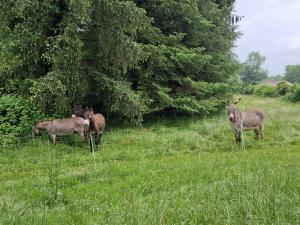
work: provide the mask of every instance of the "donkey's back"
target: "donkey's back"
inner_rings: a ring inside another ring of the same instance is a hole
[[[263,127],[265,119],[265,117],[264,113],[260,110],[256,109],[251,111],[242,112],[241,111],[242,115],[243,126],[245,130],[250,129],[255,129],[261,127]]]
[[[86,126],[88,125],[88,121],[80,117],[71,117],[73,118],[57,119],[53,120],[52,123],[50,130],[51,133],[54,133],[58,135],[65,135],[70,134],[76,132],[80,132],[84,131],[85,127]]]
[[[94,115],[91,120],[92,121],[92,125],[95,130],[97,130],[101,133],[103,133],[105,126],[105,119],[103,115],[99,113],[98,113]]]

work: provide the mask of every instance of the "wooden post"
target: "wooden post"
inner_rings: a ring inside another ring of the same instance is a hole
[[[89,137],[90,149],[93,155],[93,158],[94,168],[96,168],[95,157],[94,147],[92,137],[92,132],[89,132]]]

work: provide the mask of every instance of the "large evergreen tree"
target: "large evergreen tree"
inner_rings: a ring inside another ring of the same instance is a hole
[[[224,104],[223,100],[228,92],[227,82],[237,68],[231,50],[237,34],[231,20],[231,13],[234,1],[196,0],[177,1],[173,0],[146,1],[142,0],[131,1],[109,0],[53,0],[49,1],[33,0],[1,0],[0,20],[0,85],[4,93],[19,93],[26,96],[43,107],[47,113],[66,112],[73,103],[78,102],[92,105],[107,115],[121,116],[136,122],[141,121],[143,114],[158,111],[170,110],[180,112],[206,114],[219,109]]]

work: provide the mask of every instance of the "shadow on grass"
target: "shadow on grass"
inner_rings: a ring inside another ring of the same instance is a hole
[[[196,122],[203,121],[207,119],[213,118],[217,116],[224,115],[224,111],[222,109],[221,111],[207,115],[189,115],[177,113],[169,113],[165,114],[159,113],[155,113],[147,115],[144,116],[144,120],[143,127],[147,128],[153,126],[163,126],[171,128],[174,127],[183,127],[181,128],[189,127]]]
[[[166,112],[162,112],[147,114],[145,114],[141,126],[132,124],[121,119],[116,118],[112,119],[108,118],[106,120],[106,126],[105,131],[119,131],[129,129],[148,128],[158,126],[162,126],[170,128],[175,127],[181,127],[183,128],[188,127],[192,124],[199,121],[213,118],[220,115],[225,115],[225,107],[224,109],[214,113],[210,113],[209,115],[190,115],[178,113]]]

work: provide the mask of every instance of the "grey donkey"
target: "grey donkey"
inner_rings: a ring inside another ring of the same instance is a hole
[[[236,142],[238,144],[242,143],[241,142],[241,135],[243,131],[250,130],[254,130],[255,134],[255,138],[256,140],[260,138],[262,139],[264,138],[263,131],[265,120],[265,116],[263,112],[261,110],[257,109],[249,111],[244,112],[240,112],[238,108],[237,109],[237,104],[240,102],[241,98],[239,98],[239,100],[233,103],[228,101],[228,106],[227,108],[230,125],[234,133]]]
[[[40,131],[47,131],[51,137],[54,144],[56,143],[56,136],[59,135],[66,135],[71,134],[75,132],[79,133],[82,138],[87,142],[87,135],[89,123],[89,121],[84,119],[80,117],[71,117],[73,118],[57,119],[50,121],[39,122],[34,125],[32,129],[32,135],[33,137],[38,134],[39,134]]]

